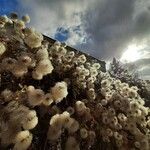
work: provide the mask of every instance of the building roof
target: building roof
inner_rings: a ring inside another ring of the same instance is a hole
[[[95,58],[92,56],[86,53],[82,52],[81,51],[69,46],[66,46],[67,49],[71,51],[75,51],[77,53],[86,55],[86,56],[88,60],[88,61],[93,62],[97,62],[101,64],[101,70],[104,72],[106,72],[106,62],[104,61],[98,60],[100,59]],[[50,45],[52,45],[57,41],[49,37],[44,35],[44,39],[49,42]]]

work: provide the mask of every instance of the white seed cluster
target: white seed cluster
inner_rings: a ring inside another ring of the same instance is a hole
[[[41,80],[43,77],[44,76],[51,73],[53,69],[53,67],[50,60],[48,59],[44,59],[40,61],[39,60],[38,64],[37,64],[35,69],[32,74],[33,79]]]
[[[32,135],[28,130],[24,130],[26,131],[22,131],[18,133],[15,140],[15,144],[13,150],[27,150],[29,147],[31,145],[33,136]]]
[[[5,89],[5,90],[1,92],[1,96],[3,97],[5,102],[7,102],[11,100],[12,100],[13,94],[13,92],[11,90],[7,89]]]
[[[49,140],[56,140],[61,136],[63,128],[64,130],[65,128],[68,132],[68,133],[72,134],[76,132],[79,128],[79,124],[78,121],[77,121],[73,118],[71,118],[69,113],[66,111],[61,114],[57,114],[52,117],[50,121],[50,125],[48,135]]]
[[[35,31],[33,32],[32,32],[29,34],[25,35],[25,39],[24,40],[27,45],[31,48],[36,48],[41,46],[41,42],[43,41],[43,36],[39,33]]]
[[[30,18],[29,15],[24,15],[23,17],[22,15],[22,19],[25,23],[29,23],[30,22]]]
[[[9,98],[9,101],[5,101],[8,103],[6,107],[1,109],[1,114],[3,114],[0,118],[0,126],[3,130],[0,133],[1,144],[4,145],[14,144],[14,150],[26,150],[31,145],[32,141],[32,134],[28,131],[30,130],[34,128],[35,128],[38,123],[38,118],[35,110],[31,110],[27,107],[23,105],[18,103],[17,101],[11,100]],[[11,92],[6,90],[2,92],[2,95],[4,96],[4,100],[9,97],[5,97],[8,92]],[[13,100],[14,96],[13,98],[11,93],[11,97]],[[21,130],[24,129],[24,131]]]
[[[49,56],[48,52],[47,47],[42,47],[44,48],[39,49],[36,54],[36,59],[38,60],[35,68],[33,72],[32,71],[32,75],[33,79],[40,80],[46,75],[52,73],[52,72],[54,68],[49,58]]]
[[[28,86],[27,89],[27,95],[29,104],[32,106],[42,105],[43,104],[47,106],[51,105],[53,102],[58,103],[62,101],[68,94],[67,87],[67,83],[63,81],[61,82],[57,82],[54,87],[51,87],[50,92],[45,94],[43,90],[39,89],[35,89],[35,87],[33,86]]]
[[[88,132],[85,128],[81,128],[80,130],[80,134],[81,138],[83,138],[84,139],[88,137]]]
[[[33,137],[38,135],[31,134],[29,130],[39,130],[36,126],[39,124],[43,128],[45,134],[45,126],[43,126],[43,118],[49,120],[49,127],[47,133],[47,138],[50,145],[61,142],[59,140],[65,136],[65,150],[78,150],[85,146],[85,149],[92,149],[92,146],[96,147],[97,143],[110,143],[107,145],[121,149],[125,146],[130,146],[125,149],[136,149],[149,150],[150,140],[150,108],[145,106],[145,101],[139,94],[139,89],[135,86],[130,86],[126,83],[121,82],[121,81],[110,76],[108,72],[102,72],[100,63],[95,60],[90,60],[85,54],[72,50],[63,43],[57,41],[54,43],[49,43],[47,39],[42,34],[37,32],[34,28],[29,28],[24,25],[30,21],[30,17],[26,15],[19,19],[17,14],[13,13],[10,17],[4,16],[0,16],[0,83],[1,87],[0,102],[0,129],[3,129],[0,133],[0,138],[2,146],[7,145],[14,144],[14,150],[26,150],[30,147]],[[43,134],[43,130],[40,128],[39,134],[39,135]],[[11,139],[15,136],[15,141]]]
[[[68,94],[67,87],[67,83],[63,81],[61,82],[57,82],[54,87],[51,88],[51,93],[53,98],[56,103],[58,103],[64,99],[64,97],[65,99]]]
[[[27,92],[29,104],[32,106],[40,105],[43,101],[45,97],[44,96],[44,92],[40,89],[36,89],[32,86],[28,86]]]
[[[136,147],[140,145],[141,143],[140,139],[141,141],[142,137],[144,139],[146,143],[148,143],[148,139],[146,134],[145,136],[138,128],[139,126],[149,132],[149,129],[146,129],[147,124],[146,119],[147,114],[148,116],[148,110],[149,108],[144,107],[144,102],[142,98],[141,99],[137,92],[137,87],[129,87],[129,85],[125,83],[121,83],[121,81],[120,80],[116,80],[112,78],[110,76],[108,77],[103,77],[103,78],[101,82],[101,92],[103,95],[105,99],[102,99],[99,106],[97,106],[99,110],[101,113],[102,120],[104,125],[109,125],[110,127],[107,135],[105,131],[102,133],[104,140],[110,142],[110,135],[114,137],[116,139],[116,143],[120,148],[123,144],[123,135],[127,140],[127,136],[119,131],[122,129],[124,129],[129,132],[133,134],[136,140]],[[115,113],[119,111],[123,112],[117,114]],[[105,107],[109,107],[109,110],[105,109]],[[146,145],[143,149],[148,149]]]
[[[6,49],[5,45],[1,42],[0,43],[0,57],[6,50]]]
[[[35,128],[35,127],[38,123],[38,118],[36,114],[36,111],[33,110],[31,111],[27,114],[27,118],[24,120],[22,124],[23,124],[23,128],[26,130],[30,130],[34,128]]]

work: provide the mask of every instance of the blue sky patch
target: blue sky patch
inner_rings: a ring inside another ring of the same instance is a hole
[[[58,28],[57,28],[55,36],[55,39],[60,40],[58,41],[64,42],[68,39],[69,35],[69,31],[66,29],[62,27]]]
[[[20,5],[18,1],[19,0],[0,0],[0,15],[4,15],[5,13],[7,15],[11,13],[12,12],[19,12],[19,5]]]
[[[19,13],[18,14],[20,17],[25,14],[31,14],[31,10],[32,12],[31,8],[24,7],[21,1],[22,0],[0,0],[0,15],[8,15],[13,12]]]

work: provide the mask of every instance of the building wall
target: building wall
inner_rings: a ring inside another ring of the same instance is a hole
[[[69,46],[66,47],[66,48],[71,51],[75,51],[77,53],[86,55],[86,56],[88,60],[88,61],[93,62],[97,62],[101,64],[101,70],[104,72],[106,72],[106,65],[105,61],[100,61],[102,60],[97,59],[92,56],[80,51],[81,50],[78,50]],[[55,40],[44,35],[44,39],[48,41],[50,45],[54,45],[52,44],[57,40]]]

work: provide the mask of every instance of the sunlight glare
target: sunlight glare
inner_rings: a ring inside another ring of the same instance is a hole
[[[121,57],[120,61],[130,63],[128,62],[133,62],[141,58],[141,56],[139,50],[141,50],[142,47],[140,46],[138,46],[134,44],[129,46],[128,47],[126,51],[125,51]]]

